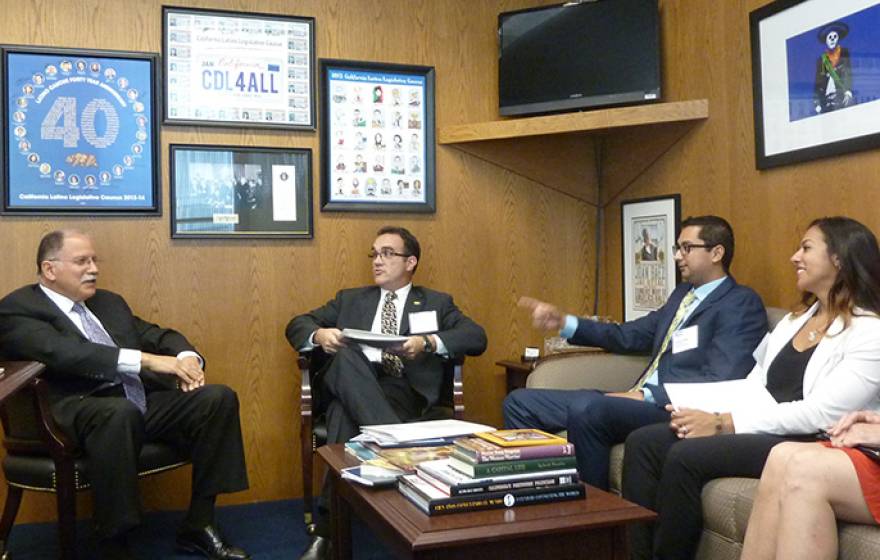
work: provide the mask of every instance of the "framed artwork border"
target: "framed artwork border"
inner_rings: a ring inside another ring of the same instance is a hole
[[[845,3],[816,0],[777,0],[750,13],[756,167],[763,169],[880,147],[880,69],[872,62],[880,36],[880,3],[876,0],[854,0]],[[827,37],[832,30],[836,32],[835,49],[828,48]]]
[[[311,17],[190,7],[162,6],[162,48],[165,91],[163,121],[167,125],[214,126],[303,130],[316,130],[315,60],[315,18]],[[199,36],[191,31],[198,16],[214,22],[214,26],[203,26]]]
[[[291,148],[213,145],[171,144],[169,148],[170,172],[171,237],[176,239],[285,238],[309,239],[313,238],[312,153],[311,148]],[[275,197],[293,188],[293,198],[279,201]],[[218,157],[195,157],[195,153],[218,154]],[[187,224],[196,225],[196,229],[181,228]],[[277,216],[296,217],[282,220]],[[186,153],[190,154],[189,160],[182,157]],[[278,226],[289,222],[294,225]],[[235,229],[240,226],[248,229]]]
[[[319,64],[321,103],[321,210],[328,211],[430,213],[436,212],[435,79],[435,67],[332,59],[320,59]]]
[[[679,280],[679,273],[675,263],[672,248],[680,232],[681,214],[681,194],[672,194],[659,196],[621,201],[622,293],[624,322],[637,319],[662,306],[675,288]]]
[[[5,163],[0,178],[3,215],[21,215],[161,216],[159,112],[159,61],[156,53],[11,45],[0,46],[0,65],[2,69],[2,156]]]

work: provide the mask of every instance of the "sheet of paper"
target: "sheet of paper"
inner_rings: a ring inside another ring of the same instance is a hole
[[[296,167],[293,165],[272,165],[272,191],[273,219],[276,222],[291,221],[297,221],[296,192]]]
[[[761,383],[755,380],[741,379],[737,380],[707,383],[665,383],[664,387],[673,405],[682,408],[689,408],[712,412],[729,412],[738,409],[773,406],[777,404],[775,400]]]

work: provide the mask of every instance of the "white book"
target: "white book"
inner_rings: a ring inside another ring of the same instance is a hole
[[[772,407],[778,404],[763,384],[753,378],[736,380],[705,383],[665,383],[664,387],[674,407],[695,409],[710,412],[729,412],[739,409]]]
[[[469,435],[477,432],[494,431],[494,427],[452,419],[442,420],[367,426],[360,426],[362,434],[380,441],[402,442]]]

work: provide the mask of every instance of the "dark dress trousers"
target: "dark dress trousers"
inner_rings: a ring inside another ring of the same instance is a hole
[[[537,389],[520,389],[510,394],[504,402],[505,427],[535,427],[551,431],[568,430],[568,439],[574,443],[580,473],[585,482],[604,489],[608,488],[609,453],[612,446],[624,441],[629,433],[643,426],[668,421],[669,415],[663,407],[670,402],[662,385],[672,382],[708,382],[744,378],[754,366],[753,352],[768,330],[766,311],[760,298],[752,289],[738,284],[729,276],[701,302],[678,329],[698,326],[698,342],[695,348],[674,353],[671,342],[658,363],[658,384],[645,385],[652,393],[656,403],[606,396],[601,391],[587,390],[570,391]],[[694,286],[685,282],[676,288],[663,307],[641,318],[620,324],[581,320],[570,343],[601,347],[616,353],[635,353],[651,351],[652,359],[658,352],[682,300]]]
[[[443,357],[435,353],[422,353],[412,360],[403,359],[404,369],[401,378],[383,375],[379,366],[369,362],[357,344],[350,344],[338,352],[318,375],[329,402],[327,410],[328,443],[343,443],[358,433],[360,425],[392,423],[416,419],[438,402],[443,372]],[[479,355],[486,350],[487,340],[484,329],[466,316],[458,309],[450,295],[413,284],[405,303],[399,327],[399,335],[410,336],[409,313],[436,311],[438,331],[434,333],[441,339],[450,355]],[[293,318],[287,326],[286,335],[294,349],[305,347],[312,333],[321,328],[351,328],[370,331],[376,314],[381,291],[378,285],[342,290],[323,306]]]
[[[140,523],[141,517],[137,486],[137,459],[144,441],[161,441],[171,443],[189,452],[193,466],[193,494],[204,497],[247,489],[248,485],[236,394],[224,385],[207,385],[190,392],[177,391],[175,377],[144,371],[140,373],[147,395],[147,411],[143,415],[126,397],[117,376],[118,348],[135,349],[155,354],[175,356],[183,351],[196,351],[181,333],[142,320],[134,315],[122,296],[101,289],[84,303],[100,321],[118,347],[111,347],[90,342],[75,325],[46,295],[38,285],[29,285],[17,290],[0,300],[0,354],[10,360],[37,360],[45,364],[53,415],[61,427],[82,447],[89,458],[95,503],[95,529],[99,538],[114,536]]]

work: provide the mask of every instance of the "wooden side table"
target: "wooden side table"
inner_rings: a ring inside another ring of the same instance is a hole
[[[535,367],[536,361],[528,362],[523,362],[519,360],[501,360],[496,362],[496,365],[505,368],[506,382],[506,395],[516,389],[525,387],[527,377]]]

